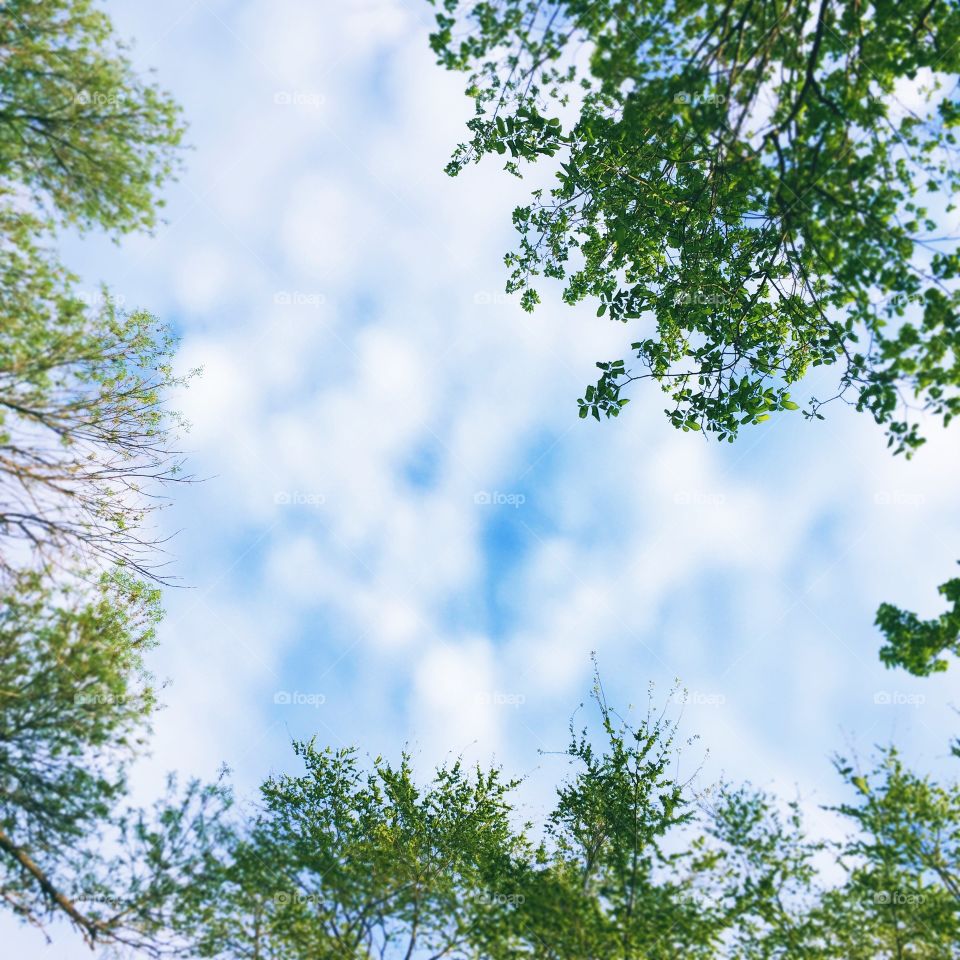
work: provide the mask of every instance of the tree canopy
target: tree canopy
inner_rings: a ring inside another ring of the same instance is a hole
[[[378,757],[365,764],[355,750],[320,749],[314,742],[294,744],[302,772],[267,779],[254,810],[225,827],[171,915],[181,934],[202,957],[284,960],[306,957],[359,960],[423,957],[566,960],[651,960],[678,957],[837,960],[891,958],[954,960],[960,935],[960,787],[940,785],[907,770],[895,751],[883,751],[871,770],[838,759],[837,768],[849,799],[833,811],[846,828],[840,841],[809,836],[799,801],[786,803],[748,785],[694,789],[695,778],[678,779],[678,724],[655,710],[635,722],[610,708],[598,683],[594,692],[595,719],[570,730],[569,773],[558,785],[552,811],[538,824],[523,821],[517,782],[506,779],[498,768],[467,770],[461,761],[438,768],[425,782],[416,777],[408,755],[396,767]],[[828,883],[821,868],[832,862],[840,878]]]
[[[90,881],[98,861],[97,836],[124,792],[126,766],[142,743],[155,698],[153,683],[143,669],[143,654],[152,643],[159,612],[157,592],[117,576],[103,578],[98,587],[78,593],[68,586],[54,586],[37,572],[21,573],[0,599],[0,878],[0,894],[7,906],[28,921],[39,925],[56,910],[64,913],[91,942],[106,932],[106,925],[86,915],[77,901],[78,891]]]
[[[431,43],[443,66],[467,72],[477,114],[468,124],[472,138],[458,147],[447,170],[453,175],[490,153],[505,156],[512,174],[548,156],[554,181],[513,212],[520,243],[508,256],[509,284],[529,310],[538,302],[537,276],[562,279],[567,303],[593,299],[599,312],[636,330],[632,357],[600,361],[600,376],[579,401],[581,416],[616,416],[628,399],[623,389],[635,379],[654,378],[670,398],[666,414],[676,426],[732,440],[743,426],[798,407],[788,391],[817,366],[836,366],[836,396],[846,399],[885,427],[895,451],[910,453],[923,442],[913,408],[920,407],[948,421],[960,411],[960,341],[957,236],[942,235],[959,185],[955,129],[960,119],[955,81],[960,65],[960,10],[947,0],[847,3],[842,0],[675,2],[640,0],[432,0],[440,9]],[[804,413],[817,418],[826,397],[813,398]]]
[[[960,941],[960,787],[911,772],[894,749],[881,750],[872,767],[835,760],[847,800],[829,811],[845,828],[840,840],[810,834],[801,801],[787,802],[749,784],[699,787],[699,771],[679,777],[687,752],[676,720],[651,706],[639,719],[616,712],[596,678],[591,719],[571,722],[560,781],[547,816],[528,822],[520,801],[523,784],[498,768],[453,761],[420,778],[408,753],[395,762],[296,741],[298,772],[267,777],[254,804],[236,804],[227,786],[175,783],[150,811],[124,808],[130,765],[146,745],[158,693],[144,662],[161,615],[146,519],[161,483],[181,476],[175,442],[180,420],[165,406],[175,375],[172,332],[147,311],[129,311],[108,291],[86,296],[55,250],[63,228],[120,235],[157,225],[163,188],[176,171],[183,131],[176,102],[134,69],[108,18],[92,0],[11,0],[0,18],[0,904],[38,928],[65,917],[90,946],[234,960],[437,960],[737,958],[741,960],[957,960]],[[467,71],[477,112],[449,167],[451,174],[493,152],[518,176],[527,162],[547,163],[555,179],[513,214],[520,237],[507,285],[534,309],[539,276],[563,281],[565,301],[594,300],[598,314],[640,328],[631,357],[606,361],[580,401],[580,416],[618,416],[631,381],[652,377],[669,395],[668,418],[678,427],[733,440],[741,427],[799,407],[789,391],[816,367],[836,367],[836,396],[870,413],[907,457],[921,445],[917,407],[949,422],[960,410],[960,253],[945,224],[960,177],[955,162],[960,9],[946,0],[657,3],[630,0],[433,0],[440,6],[432,47],[447,68]],[[926,676],[960,651],[960,579],[939,588],[953,609],[930,621],[886,603],[878,611],[884,662]],[[827,398],[813,398],[804,414],[817,418]]]
[[[826,396],[811,396],[803,416],[822,419],[825,402],[844,399],[885,427],[891,448],[909,457],[921,444],[919,409],[948,424],[960,409],[960,251],[953,198],[960,185],[956,132],[960,117],[960,8],[946,0],[884,2],[720,0],[704,3],[633,0],[431,0],[439,9],[431,44],[443,66],[470,74],[467,92],[476,105],[468,142],[459,144],[447,169],[452,176],[489,154],[509,156],[505,169],[520,177],[525,164],[547,161],[554,182],[513,212],[520,244],[505,258],[511,270],[507,286],[529,311],[539,302],[538,277],[562,280],[565,302],[596,301],[598,313],[638,330],[631,357],[599,361],[600,376],[578,401],[580,417],[619,416],[634,380],[654,379],[670,399],[665,412],[675,427],[733,441],[742,427],[800,407],[789,392],[817,367],[836,368]],[[940,653],[957,647],[956,615],[925,622],[887,602],[875,617],[884,635],[883,662],[922,674],[946,667]],[[956,601],[953,580],[940,590]]]

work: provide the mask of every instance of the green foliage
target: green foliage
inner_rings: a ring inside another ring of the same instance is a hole
[[[230,805],[230,794],[218,784],[191,783],[181,792],[172,780],[167,794],[149,811],[122,809],[129,765],[144,749],[156,700],[155,682],[144,669],[143,656],[153,645],[160,616],[159,589],[116,572],[93,583],[80,576],[67,586],[34,571],[18,573],[0,598],[0,898],[19,918],[43,929],[56,913],[68,920],[89,944],[127,945],[152,956],[179,945],[170,910],[225,836],[222,821]]]
[[[861,776],[842,759],[836,764],[856,799],[837,808],[854,830],[841,846],[840,855],[847,872],[847,881],[840,890],[827,892],[815,918],[831,940],[837,956],[858,960],[873,960],[878,957],[899,957],[935,960],[954,958],[960,938],[960,788],[955,783],[944,788],[907,770],[895,750],[884,752],[874,770]]]
[[[122,559],[143,571],[150,551],[138,532],[146,511],[157,504],[141,494],[151,481],[175,479],[180,466],[170,441],[180,422],[161,405],[166,393],[184,381],[170,367],[175,343],[170,333],[147,312],[124,312],[105,289],[95,302],[77,292],[75,280],[35,238],[43,236],[43,224],[5,205],[0,212],[0,537],[25,541],[52,563],[63,550],[86,550],[113,560]],[[6,550],[0,565],[11,567]]]
[[[820,892],[815,858],[825,851],[825,842],[808,839],[805,833],[799,803],[795,801],[781,808],[770,796],[746,786],[735,788],[725,785],[720,788],[715,802],[707,803],[708,818],[705,827],[705,841],[700,868],[711,881],[715,900],[729,930],[725,943],[730,956],[751,957],[802,956],[805,945],[812,939],[810,911],[816,906]]]
[[[225,848],[223,861],[186,891],[175,917],[192,933],[200,956],[359,958],[416,948],[426,955],[466,957],[465,944],[485,945],[491,926],[500,927],[500,893],[524,842],[512,833],[505,796],[511,788],[496,771],[469,773],[459,763],[440,769],[427,787],[415,784],[408,756],[396,768],[378,758],[365,773],[354,750],[319,750],[310,742],[293,745],[305,769],[301,775],[272,778],[263,785],[261,811]]]
[[[938,587],[939,593],[954,606],[934,620],[921,620],[915,613],[903,610],[889,603],[881,604],[877,611],[876,622],[887,641],[880,651],[881,660],[889,667],[901,666],[917,676],[925,676],[947,669],[948,662],[941,655],[945,653],[960,654],[960,578],[953,578]]]
[[[35,923],[60,908],[90,937],[94,931],[78,913],[71,899],[88,878],[96,843],[91,843],[125,789],[125,766],[143,743],[147,720],[156,700],[153,685],[143,668],[143,652],[152,645],[159,612],[157,591],[118,575],[101,579],[96,585],[55,586],[40,573],[19,573],[0,599],[0,896],[21,916]]]
[[[709,948],[723,928],[711,906],[700,903],[693,884],[680,878],[678,869],[684,858],[669,853],[662,847],[667,836],[692,820],[694,812],[684,784],[675,780],[677,725],[650,711],[635,729],[609,707],[598,679],[593,692],[603,730],[598,749],[588,729],[577,731],[572,727],[567,753],[575,774],[558,789],[556,805],[546,825],[549,870],[542,879],[549,881],[554,902],[550,925],[543,923],[536,908],[527,912],[533,940],[552,944],[559,934],[566,945],[564,956],[582,955],[669,957],[681,952],[690,956],[709,956]],[[567,911],[569,927],[555,919]]]
[[[960,71],[960,9],[946,0],[848,3],[837,0],[792,4],[731,0],[663,3],[646,0],[432,0],[440,9],[431,43],[442,65],[471,74],[467,93],[476,101],[470,141],[458,147],[447,170],[453,175],[490,153],[507,156],[506,169],[519,176],[522,163],[550,158],[556,181],[513,212],[520,246],[506,258],[512,270],[507,289],[520,292],[527,310],[537,304],[536,277],[563,278],[565,301],[596,300],[599,315],[647,328],[631,345],[639,367],[622,360],[599,363],[601,375],[580,400],[580,416],[617,416],[626,398],[620,394],[635,379],[654,378],[671,399],[666,413],[674,426],[732,440],[741,427],[797,407],[788,390],[817,366],[837,366],[838,394],[885,426],[892,446],[909,454],[923,442],[910,409],[916,404],[948,421],[960,411],[960,298],[956,238],[938,236],[937,206],[960,186],[954,155],[960,101],[940,85]],[[899,105],[905,83],[920,84],[920,109]],[[818,419],[823,401],[813,399],[804,414]]]
[[[183,133],[178,106],[153,83],[146,82],[134,72],[106,14],[91,0],[8,0],[0,20],[0,45],[4,52],[0,76],[0,186],[24,192],[46,216],[84,228],[95,226],[116,232],[153,227],[160,202],[159,189],[175,170],[177,149]]]
[[[227,821],[233,804],[232,792],[223,784],[226,769],[216,783],[206,784],[193,780],[181,789],[175,776],[169,777],[166,792],[149,810],[128,810],[114,815],[100,827],[107,828],[115,853],[109,857],[100,850],[92,859],[81,885],[76,899],[95,941],[135,948],[134,956],[190,955],[186,941],[176,933],[182,921],[172,915],[185,897],[216,863],[215,852],[228,842],[231,834]]]
[[[176,421],[159,406],[167,390],[181,382],[170,370],[173,341],[163,326],[141,310],[128,313],[106,289],[94,296],[77,290],[76,279],[59,262],[52,248],[59,224],[117,233],[153,227],[160,204],[158,190],[173,174],[182,133],[177,106],[153,84],[135,75],[106,15],[88,0],[20,0],[5,4],[0,24],[0,44],[5,52],[0,70],[0,537],[24,540],[49,564],[65,549],[123,561],[144,573],[151,545],[138,534],[146,510],[155,504],[148,481],[172,479],[179,465],[169,445]],[[22,558],[4,548],[1,565],[8,573]]]
[[[169,913],[180,935],[202,957],[284,960],[307,957],[361,960],[424,957],[560,960],[665,960],[679,956],[749,960],[835,960],[891,958],[955,960],[960,934],[960,787],[941,787],[906,770],[893,750],[882,754],[874,770],[864,775],[838,760],[850,800],[832,811],[847,826],[844,839],[834,842],[808,838],[798,802],[783,804],[754,788],[722,786],[696,794],[678,775],[677,724],[652,711],[633,725],[608,706],[598,683],[593,694],[601,722],[572,730],[565,757],[571,766],[537,842],[518,815],[517,782],[505,781],[498,769],[467,774],[459,763],[439,769],[429,783],[419,786],[406,755],[397,768],[378,758],[363,766],[354,750],[319,750],[313,742],[294,745],[305,772],[268,779],[253,815],[236,817],[217,836]],[[833,861],[840,879],[828,884],[821,868]]]

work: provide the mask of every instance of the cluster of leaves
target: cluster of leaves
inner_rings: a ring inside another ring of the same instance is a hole
[[[409,756],[395,767],[378,758],[365,773],[354,750],[321,750],[311,741],[293,745],[304,766],[303,775],[272,778],[262,786],[262,807],[257,816],[234,835],[221,862],[189,888],[174,914],[201,956],[235,956],[346,958],[407,954],[416,949],[435,956],[456,955],[465,943],[480,945],[503,920],[495,897],[480,896],[482,890],[494,890],[521,858],[523,841],[512,833],[506,796],[513,784],[503,782],[496,771],[471,775],[459,764],[438,770],[432,784],[422,791],[414,781]]]
[[[91,0],[8,0],[3,4],[0,31],[0,184],[28,196],[42,216],[83,229],[93,227],[122,232],[153,227],[162,201],[159,191],[175,171],[183,132],[177,104],[152,82],[147,82],[133,69],[107,15]]]
[[[871,960],[878,957],[955,957],[960,937],[960,788],[955,783],[944,787],[907,769],[895,749],[885,751],[872,773],[861,775],[842,759],[837,762],[837,770],[854,791],[855,800],[834,809],[850,824],[851,832],[839,850],[841,864],[847,873],[844,887],[826,893],[815,920],[822,929],[832,931],[838,954],[856,960]]]
[[[881,660],[889,667],[900,666],[919,676],[927,676],[947,669],[948,662],[943,657],[944,652],[960,656],[960,578],[954,578],[938,586],[939,593],[954,606],[936,619],[923,620],[912,612],[903,610],[889,603],[882,604],[877,611],[876,623],[887,641],[880,651]]]
[[[81,297],[72,278],[34,238],[43,232],[42,222],[0,205],[0,539],[28,543],[48,564],[81,551],[125,563],[143,572],[153,551],[140,532],[145,513],[157,503],[149,498],[152,482],[178,478],[180,464],[170,442],[179,420],[161,405],[165,393],[183,381],[170,368],[174,341],[165,327],[145,311],[124,312],[105,289],[97,297]],[[8,573],[19,559],[4,551],[0,563]]]
[[[169,913],[180,890],[188,886],[223,833],[220,823],[229,807],[229,795],[217,784],[191,783],[181,790],[173,779],[165,796],[150,811],[123,809],[129,765],[146,744],[157,695],[154,679],[144,668],[144,656],[153,646],[161,614],[159,589],[118,572],[72,583],[31,570],[18,572],[0,596],[0,899],[21,920],[46,930],[54,917],[66,918],[90,945],[124,945],[151,956],[182,948]]]
[[[425,786],[415,780],[408,756],[396,768],[377,757],[366,770],[354,750],[319,750],[313,742],[294,745],[304,772],[267,780],[253,815],[231,819],[208,850],[204,868],[193,875],[171,915],[183,938],[203,957],[279,960],[309,957],[356,960],[426,957],[565,960],[665,960],[672,957],[843,960],[892,956],[953,960],[960,934],[960,788],[939,786],[906,770],[894,751],[882,754],[875,769],[863,776],[842,760],[836,765],[852,799],[833,811],[848,825],[847,839],[837,842],[807,837],[798,802],[783,805],[757,789],[724,787],[698,795],[677,778],[676,724],[650,712],[636,727],[610,709],[597,685],[600,730],[571,730],[569,776],[561,785],[539,841],[532,839],[532,824],[519,822],[515,793],[519,783],[504,780],[499,769],[466,772],[460,763],[440,768]],[[843,879],[827,886],[816,864],[824,856],[835,861]]]
[[[159,614],[157,592],[119,575],[104,577],[94,586],[54,585],[39,572],[19,573],[0,599],[0,850],[0,892],[6,904],[22,917],[36,923],[57,909],[67,915],[91,941],[100,933],[100,922],[93,916],[85,916],[75,902],[76,891],[88,883],[97,848],[90,841],[125,790],[125,765],[143,741],[155,698],[153,683],[143,670],[143,653],[151,646]]]
[[[938,237],[938,217],[952,210],[960,172],[952,162],[960,113],[954,89],[942,90],[960,70],[960,10],[948,0],[848,3],[838,0],[812,2],[589,0],[432,0],[440,9],[431,43],[443,66],[471,74],[467,92],[477,104],[469,142],[459,145],[447,170],[453,175],[490,153],[511,154],[506,168],[519,175],[522,163],[555,157],[556,182],[513,213],[520,246],[506,258],[512,270],[508,286],[530,310],[537,302],[536,277],[563,278],[565,301],[598,300],[598,314],[626,323],[648,320],[653,330],[632,344],[639,369],[622,360],[600,363],[601,376],[580,401],[580,416],[620,413],[623,387],[642,377],[657,380],[672,400],[666,413],[677,428],[703,430],[732,441],[740,427],[798,407],[788,389],[817,366],[837,366],[838,393],[886,427],[891,445],[909,454],[923,442],[910,409],[919,405],[948,421],[960,411],[960,299],[956,237]],[[898,98],[911,83],[923,105],[913,110]],[[813,398],[805,414],[817,418],[823,401]]]

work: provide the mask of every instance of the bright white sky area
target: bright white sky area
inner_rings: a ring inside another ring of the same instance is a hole
[[[225,761],[247,795],[269,772],[295,768],[289,740],[309,736],[393,757],[408,744],[422,769],[455,755],[531,776],[523,790],[534,816],[563,770],[562,761],[537,752],[564,748],[569,717],[589,691],[593,649],[611,700],[645,707],[649,682],[662,702],[676,677],[689,690],[682,731],[701,738],[685,760],[705,784],[723,775],[805,798],[813,822],[827,819],[818,806],[838,798],[830,755],[895,741],[919,769],[938,769],[955,734],[958,668],[923,681],[881,667],[873,615],[883,599],[932,615],[942,610],[934,587],[954,575],[960,551],[959,436],[930,425],[931,440],[910,463],[889,455],[883,433],[868,417],[833,404],[824,424],[781,415],[722,447],[668,426],[657,386],[639,384],[619,421],[579,421],[575,402],[600,360],[617,358],[637,333],[562,304],[554,287],[531,317],[505,294],[503,256],[514,240],[509,214],[531,189],[489,162],[451,181],[442,170],[472,111],[460,78],[437,68],[427,44],[432,9],[422,0],[164,0],[163,4],[118,0],[106,4],[139,65],[151,66],[184,107],[190,126],[185,172],[168,192],[167,225],[117,246],[90,237],[67,247],[68,259],[92,289],[102,279],[128,307],[147,307],[180,330],[182,367],[205,370],[177,403],[194,426],[183,443],[197,484],[177,488],[162,521],[181,588],[166,590],[167,617],[151,667],[168,681],[151,754],[135,771],[136,799],[148,802],[169,770],[210,778]],[[41,934],[2,920],[2,954],[20,960],[90,956],[65,929],[47,947]]]

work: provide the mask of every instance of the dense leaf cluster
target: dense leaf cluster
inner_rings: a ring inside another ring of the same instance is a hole
[[[20,573],[0,598],[0,892],[7,906],[31,922],[61,910],[92,940],[102,931],[96,910],[88,916],[75,901],[80,891],[93,882],[99,853],[96,839],[125,790],[125,770],[130,759],[143,743],[155,699],[151,678],[143,670],[143,654],[152,644],[159,613],[157,592],[118,575],[103,578],[97,586],[78,590],[75,584],[55,586],[37,572]]]
[[[938,587],[939,592],[953,607],[935,619],[923,620],[911,611],[905,611],[889,603],[883,603],[877,611],[876,622],[887,641],[880,651],[881,660],[889,667],[900,666],[916,675],[925,676],[948,669],[948,662],[942,655],[948,653],[960,656],[960,578],[953,578]]]
[[[601,314],[636,328],[633,359],[601,362],[601,378],[580,398],[580,416],[616,416],[626,401],[623,388],[636,379],[654,378],[671,399],[666,413],[675,426],[732,440],[742,425],[762,422],[778,411],[798,408],[788,390],[816,366],[836,366],[838,393],[884,425],[897,452],[914,450],[922,441],[911,408],[918,406],[950,420],[960,409],[960,338],[957,237],[941,235],[960,181],[954,157],[960,109],[954,80],[960,69],[960,10],[948,0],[850,3],[845,0],[673,0],[433,0],[440,9],[431,45],[446,68],[470,72],[468,93],[477,104],[469,141],[458,147],[448,169],[453,175],[490,152],[506,157],[509,171],[550,156],[555,182],[513,213],[520,244],[508,257],[510,290],[519,291],[528,310],[537,303],[536,277],[562,278],[567,303],[593,299]],[[818,418],[823,400],[813,398],[805,414]]]

